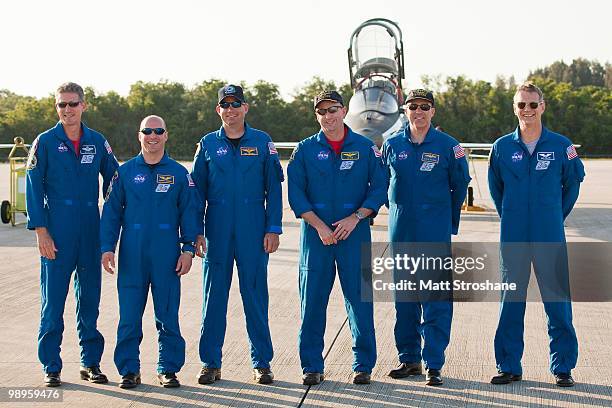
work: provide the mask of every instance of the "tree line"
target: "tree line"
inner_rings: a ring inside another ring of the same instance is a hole
[[[139,152],[137,134],[140,120],[148,114],[160,114],[166,121],[169,132],[168,150],[175,159],[190,160],[195,152],[195,146],[203,134],[219,128],[220,121],[214,109],[217,102],[217,90],[226,83],[219,79],[210,79],[188,89],[181,83],[166,81],[154,83],[140,81],[132,85],[127,96],[122,96],[115,92],[98,93],[91,87],[85,88],[88,109],[82,118],[87,125],[103,133],[110,142],[117,157],[125,161]],[[595,61],[576,59],[569,65],[559,61],[549,66],[532,71],[529,78],[542,88],[546,100],[545,125],[583,145],[579,153],[584,156],[612,156],[612,91],[611,87],[612,69],[608,63],[603,66]],[[494,83],[469,79],[463,76],[442,78],[424,76],[422,82],[436,93],[436,115],[433,122],[463,142],[490,142],[516,128],[516,120],[512,111],[512,99],[516,86],[514,78],[498,77]],[[275,141],[298,141],[318,131],[312,105],[313,96],[323,89],[338,88],[348,104],[352,92],[349,84],[339,84],[316,77],[294,91],[290,102],[282,98],[278,85],[261,80],[252,85],[242,84],[250,108],[246,119],[251,126],[267,131]],[[41,132],[50,127],[57,121],[53,96],[38,98],[18,95],[8,90],[0,90],[0,143],[12,143],[14,136],[22,136],[28,144]],[[7,150],[0,151],[0,159],[6,158]]]

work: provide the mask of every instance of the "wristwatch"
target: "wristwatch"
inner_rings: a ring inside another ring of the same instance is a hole
[[[357,219],[360,221],[366,218],[366,217],[363,213],[358,210],[353,214],[357,217]]]
[[[193,259],[195,256],[195,243],[187,243],[183,245],[181,253],[189,253]]]

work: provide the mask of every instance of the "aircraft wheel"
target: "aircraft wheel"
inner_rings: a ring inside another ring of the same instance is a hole
[[[3,223],[6,224],[10,222],[11,220],[11,205],[9,201],[3,201],[0,208],[0,216]]]

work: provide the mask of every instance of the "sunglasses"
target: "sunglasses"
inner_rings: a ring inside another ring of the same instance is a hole
[[[339,111],[342,107],[343,106],[331,106],[331,107],[324,109],[323,108],[319,109],[315,109],[316,113],[322,116],[326,115],[328,113],[333,114]]]
[[[77,102],[62,102],[56,103],[56,106],[62,109],[67,107],[65,106],[69,106],[73,108],[78,106],[81,102],[79,101],[75,101]]]
[[[430,105],[425,103],[421,104],[412,103],[407,106],[409,110],[415,111],[416,109],[420,107],[422,111],[428,111],[433,107]]]
[[[242,102],[240,101],[234,101],[230,102],[220,102],[219,105],[221,108],[226,109],[230,107],[230,106],[233,108],[238,108],[242,106]]]
[[[517,102],[516,105],[519,109],[524,109],[528,104],[531,109],[535,109],[543,102],[532,102],[528,103],[524,102]]]
[[[162,135],[167,131],[163,128],[144,128],[139,131],[145,135],[150,135],[153,133],[155,133],[157,135]]]

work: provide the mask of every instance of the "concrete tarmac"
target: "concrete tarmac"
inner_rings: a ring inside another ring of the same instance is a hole
[[[66,301],[62,380],[63,402],[0,402],[4,406],[111,407],[393,407],[419,406],[428,407],[474,407],[497,406],[537,407],[612,406],[612,322],[612,303],[574,302],[573,309],[580,350],[578,364],[573,373],[577,385],[565,390],[556,386],[549,371],[546,319],[541,303],[528,303],[525,324],[524,381],[501,386],[490,385],[490,377],[496,373],[493,348],[493,340],[498,318],[498,303],[456,303],[451,338],[443,371],[444,384],[437,388],[424,386],[424,375],[395,381],[385,374],[398,363],[393,335],[395,316],[393,303],[375,303],[375,313],[378,360],[369,386],[351,384],[352,343],[339,283],[335,283],[328,309],[325,342],[326,380],[319,386],[307,387],[302,385],[297,343],[300,318],[298,287],[299,224],[286,203],[286,182],[283,230],[279,251],[271,256],[269,265],[270,321],[275,354],[272,365],[276,380],[271,386],[253,384],[242,304],[236,280],[232,287],[227,317],[228,323],[223,355],[222,380],[207,386],[197,384],[196,376],[200,369],[198,353],[202,299],[201,262],[195,262],[189,274],[182,278],[181,329],[187,345],[186,365],[178,375],[182,385],[177,389],[165,389],[158,385],[156,377],[157,339],[150,297],[143,319],[144,337],[141,346],[143,384],[134,390],[124,390],[117,387],[120,378],[112,361],[118,318],[116,277],[103,272],[103,285],[98,326],[107,341],[101,367],[111,381],[105,385],[90,384],[79,379],[79,350],[75,324],[75,302],[72,287]],[[0,399],[7,396],[8,389],[43,386],[41,366],[37,358],[37,334],[40,316],[39,257],[34,233],[20,226],[0,224]],[[565,224],[568,241],[612,241],[612,160],[591,160],[585,162],[587,174],[578,203]],[[486,161],[477,161],[471,169],[476,203],[486,208],[485,212],[463,213],[458,242],[497,242],[499,235],[499,221],[489,198],[486,177]],[[373,239],[387,241],[387,213],[383,208],[373,228]],[[0,163],[0,201],[9,198],[9,167]]]

